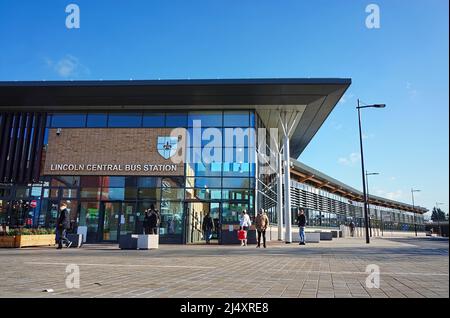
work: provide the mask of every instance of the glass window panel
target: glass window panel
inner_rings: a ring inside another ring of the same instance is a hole
[[[88,113],[87,118],[87,127],[93,127],[91,128],[98,127],[107,127],[107,114],[97,113]]]
[[[159,234],[164,237],[164,236],[175,235],[181,235],[184,226],[183,221],[183,202],[165,201],[161,201],[160,206],[161,223],[160,224]]]
[[[227,162],[229,163],[224,163],[223,170],[223,176],[248,177],[249,175],[251,164],[247,163],[231,163]]]
[[[224,114],[224,119],[223,126],[225,127],[229,127],[248,126],[249,124],[249,112],[247,111],[225,111]]]
[[[212,178],[200,177],[192,178],[194,177],[190,177],[186,178],[186,187],[203,188],[220,188],[221,186],[221,179],[219,178]]]
[[[185,182],[184,177],[166,177],[162,179],[162,184],[160,185],[164,188],[165,187],[175,187],[173,188],[182,187],[180,188],[184,187]]]
[[[52,115],[53,114],[48,114],[46,120],[46,127],[51,127]]]
[[[186,127],[187,125],[187,114],[185,113],[167,113],[166,116],[166,127]]]
[[[108,123],[108,127],[141,127],[142,115],[141,113],[110,113],[109,116]]]
[[[54,177],[51,179],[51,183],[50,183],[52,187],[69,187],[78,186],[80,183],[80,177],[68,176],[57,176],[59,177]]]
[[[241,127],[234,128],[223,128],[223,143],[224,147],[234,147],[238,148],[249,147],[255,147],[257,138],[256,132],[253,128]],[[270,144],[270,140],[268,139],[265,141]]]
[[[185,199],[188,200],[188,199],[207,200],[220,200],[221,198],[221,190],[216,189],[202,188],[195,188],[191,189],[186,189],[186,195]]]
[[[223,129],[221,128],[214,127],[197,129],[192,127],[187,129],[188,136],[186,137],[191,139],[187,140],[187,145],[191,148],[197,148],[207,146],[210,148],[214,147],[219,148],[223,148]]]
[[[50,189],[50,197],[53,198],[58,198],[59,191],[60,190],[56,188],[56,189],[54,188],[52,189]]]
[[[195,163],[191,164],[187,164],[186,175],[189,176],[219,176],[220,178],[221,174],[222,164],[220,163],[213,163],[209,164],[199,163]]]
[[[16,190],[16,198],[28,198],[30,195],[30,188],[26,187],[17,187]]]
[[[226,224],[235,223],[239,223],[239,219],[241,216],[241,214],[244,209],[248,211],[249,211],[249,207],[247,203],[224,202],[222,205],[222,223]]]
[[[77,198],[78,190],[76,189],[62,189],[62,194],[63,198]]]
[[[254,188],[254,185],[252,181],[254,179],[246,178],[223,178],[223,188],[250,188],[248,187]]]
[[[11,190],[9,189],[4,188],[0,188],[0,197],[9,197],[11,192]]]
[[[96,242],[98,239],[99,212],[99,202],[81,202],[80,207],[80,213],[79,217],[78,222],[80,226],[87,226],[87,242]]]
[[[100,187],[102,183],[101,182],[101,177],[95,176],[82,176],[80,179],[80,183],[81,187]]]
[[[100,199],[100,195],[101,189],[99,188],[81,188],[80,193],[80,197],[83,198]]]
[[[200,120],[201,122],[201,126],[204,127],[221,127],[222,125],[222,112],[220,111],[197,111],[193,112],[190,112],[188,116],[188,126],[191,127],[193,126],[193,121],[196,120]]]
[[[138,197],[139,199],[143,199],[160,200],[161,190],[160,188],[140,188],[138,191]]]
[[[85,127],[86,125],[86,114],[82,114],[78,113],[77,114],[69,113],[55,113],[57,114],[53,114],[52,123],[52,127],[54,128],[75,127]]]
[[[102,199],[105,200],[132,200],[136,199],[137,195],[137,189],[135,188],[103,188],[102,191]]]
[[[155,177],[140,177],[137,179],[138,185],[138,187],[145,188],[151,188],[160,187],[161,185],[161,178]]]
[[[144,113],[143,120],[143,127],[164,127],[165,125],[165,117],[163,113]]]
[[[184,198],[184,189],[182,188],[162,188],[161,190],[161,194],[162,200],[183,200]]]
[[[248,126],[252,127],[256,127],[255,114],[253,111],[250,111],[250,125]]]
[[[224,189],[222,192],[222,199],[233,200],[246,200],[250,199],[250,192],[249,190],[241,189]]]
[[[134,187],[137,185],[136,178],[134,177],[116,177],[104,176],[102,181],[103,187]]]

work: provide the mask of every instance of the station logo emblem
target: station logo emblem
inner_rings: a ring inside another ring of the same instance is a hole
[[[177,137],[165,136],[158,136],[157,143],[157,148],[158,152],[164,159],[168,159],[175,155],[177,149],[178,139]]]

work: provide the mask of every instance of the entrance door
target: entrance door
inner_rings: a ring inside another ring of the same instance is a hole
[[[212,234],[211,243],[219,243],[220,239],[220,209],[221,211],[220,203],[216,202],[195,201],[193,202],[186,202],[185,207],[185,240],[186,244],[191,244],[206,243],[204,235],[202,228],[204,216],[209,212],[214,224]]]
[[[101,232],[102,238],[101,236],[101,241],[114,241],[114,242],[118,241],[120,230],[121,209],[122,203],[120,202],[102,202],[101,205],[102,223],[101,221],[102,228]]]

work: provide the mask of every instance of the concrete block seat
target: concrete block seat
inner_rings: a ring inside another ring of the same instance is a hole
[[[136,234],[127,234],[125,235],[120,235],[119,240],[119,248],[122,249],[137,249],[138,243],[138,235]]]
[[[330,230],[331,234],[332,232],[332,237],[334,238],[338,238],[342,237],[342,231],[340,230]]]
[[[320,240],[332,240],[332,232],[330,231],[322,231],[318,232],[320,233]]]
[[[82,234],[78,234],[70,233],[68,234],[67,235],[67,239],[72,242],[72,243],[71,247],[76,248],[78,248],[82,246],[83,242],[83,236]]]
[[[320,241],[320,232],[305,232],[305,242],[308,243],[319,243]]]
[[[137,248],[140,249],[155,249],[159,248],[159,235],[155,234],[151,234],[149,235],[138,235],[137,242]]]

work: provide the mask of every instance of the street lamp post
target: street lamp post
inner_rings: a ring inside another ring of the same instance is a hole
[[[415,236],[417,236],[417,231],[416,216],[415,209],[414,196],[414,192],[420,192],[421,190],[411,188],[412,200],[413,212],[414,222]]]
[[[364,106],[360,106],[360,101],[358,98],[357,103],[359,126],[360,148],[361,153],[361,157],[362,179],[363,188],[364,210],[365,225],[366,235],[366,243],[369,244],[370,242],[368,224],[368,217],[367,196],[366,191],[365,170],[364,166],[363,147],[362,136],[361,119],[361,115],[360,110],[363,108],[383,108],[387,106],[384,104],[362,105]]]
[[[370,202],[369,189],[369,179],[368,177],[372,175],[378,175],[380,174],[376,172],[370,173],[369,174],[366,170],[366,185],[367,197],[367,201],[369,212],[370,210],[370,205],[369,200]],[[372,237],[372,229],[370,219],[369,217],[369,225],[370,233],[370,237]]]

